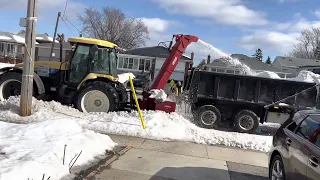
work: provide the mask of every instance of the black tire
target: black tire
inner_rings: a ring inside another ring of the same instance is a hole
[[[250,133],[248,134],[254,133],[259,126],[259,119],[257,115],[252,111],[248,110],[240,110],[234,117],[234,128],[237,132],[242,133]]]
[[[276,155],[271,161],[269,168],[269,179],[272,180],[272,173],[274,166],[276,162],[279,162],[279,167],[281,168],[283,180],[286,180],[285,170],[282,159],[280,155]]]
[[[215,106],[211,105],[205,105],[201,107],[200,107],[197,112],[195,118],[196,122],[200,127],[210,129],[215,129],[219,127],[221,122],[221,115],[219,111]]]
[[[119,110],[123,110],[125,108],[128,101],[128,94],[125,86],[121,83],[119,83],[117,87],[116,85],[116,90],[118,94],[119,100]]]
[[[21,91],[22,75],[21,73],[13,72],[6,72],[0,76],[0,100],[4,100],[9,98],[11,96],[17,96],[21,95]],[[36,91],[37,92],[36,86],[33,86],[33,94],[34,96]]]
[[[75,97],[74,104],[75,108],[82,112],[109,112],[116,111],[118,107],[119,102],[119,98],[117,93],[115,89],[109,84],[101,81],[93,81],[85,84],[77,93]],[[90,101],[86,101],[86,95],[88,95],[88,93],[94,94],[96,95],[95,100]],[[85,103],[89,103],[86,105],[92,107],[85,108]],[[104,107],[100,106],[102,105],[106,105]]]

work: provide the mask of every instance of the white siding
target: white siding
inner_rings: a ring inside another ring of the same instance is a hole
[[[180,72],[174,71],[171,76],[170,79],[173,79],[179,81],[183,81],[184,79],[184,72]],[[157,70],[156,68],[155,73],[155,78],[157,76],[160,70],[161,69]]]
[[[165,61],[165,59],[163,58],[156,58],[156,62],[155,67],[156,70],[160,70],[163,65],[163,64]],[[184,72],[185,68],[185,64],[186,64],[185,62],[180,60],[175,69],[175,71]]]

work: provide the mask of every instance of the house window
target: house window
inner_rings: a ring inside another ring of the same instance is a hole
[[[117,68],[118,67],[120,69],[134,70],[137,71],[137,70],[142,71],[150,71],[151,67],[151,60],[135,58],[133,58],[119,57],[118,62]]]
[[[145,60],[144,59],[140,59],[139,62],[139,70],[143,71],[144,70],[144,66]]]
[[[118,68],[122,68],[124,64],[124,58],[123,57],[119,57],[118,64]]]
[[[15,51],[16,46],[13,44],[7,44],[7,55],[10,56],[14,57],[15,55],[16,49]]]
[[[133,69],[138,70],[139,63],[139,59],[134,59],[133,68]]]
[[[146,60],[145,65],[145,71],[150,71],[150,65],[151,67],[150,60]]]
[[[0,43],[0,55],[3,56],[4,56],[5,52],[4,46],[6,45],[4,43]]]
[[[129,58],[125,58],[124,61],[124,63],[123,68],[126,69],[128,68],[129,60]]]
[[[217,69],[217,72],[224,73],[226,71],[223,69]]]
[[[133,69],[133,58],[129,58],[128,70],[129,69]]]

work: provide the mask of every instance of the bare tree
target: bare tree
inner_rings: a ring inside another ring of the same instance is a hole
[[[130,49],[139,47],[145,45],[145,40],[149,38],[149,32],[147,27],[141,19],[131,18],[127,18],[125,14],[119,9],[105,7],[102,12],[98,11],[99,10],[92,8],[86,8],[83,16],[80,15],[79,18],[83,25],[83,32],[89,36],[97,39],[106,40],[112,42],[116,44],[120,47],[126,49]]]
[[[319,59],[320,57],[319,53],[320,54],[319,50],[320,46],[320,28],[313,28],[309,29],[306,29],[302,31],[300,36],[297,38],[298,42],[299,43],[295,45],[293,50],[287,55],[289,56],[298,58],[311,59]]]

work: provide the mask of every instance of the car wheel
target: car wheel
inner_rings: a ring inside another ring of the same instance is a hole
[[[283,180],[287,179],[285,177],[285,172],[283,162],[281,157],[279,156],[281,155],[276,155],[273,159],[271,165],[270,163],[269,172],[269,179],[272,180]]]

